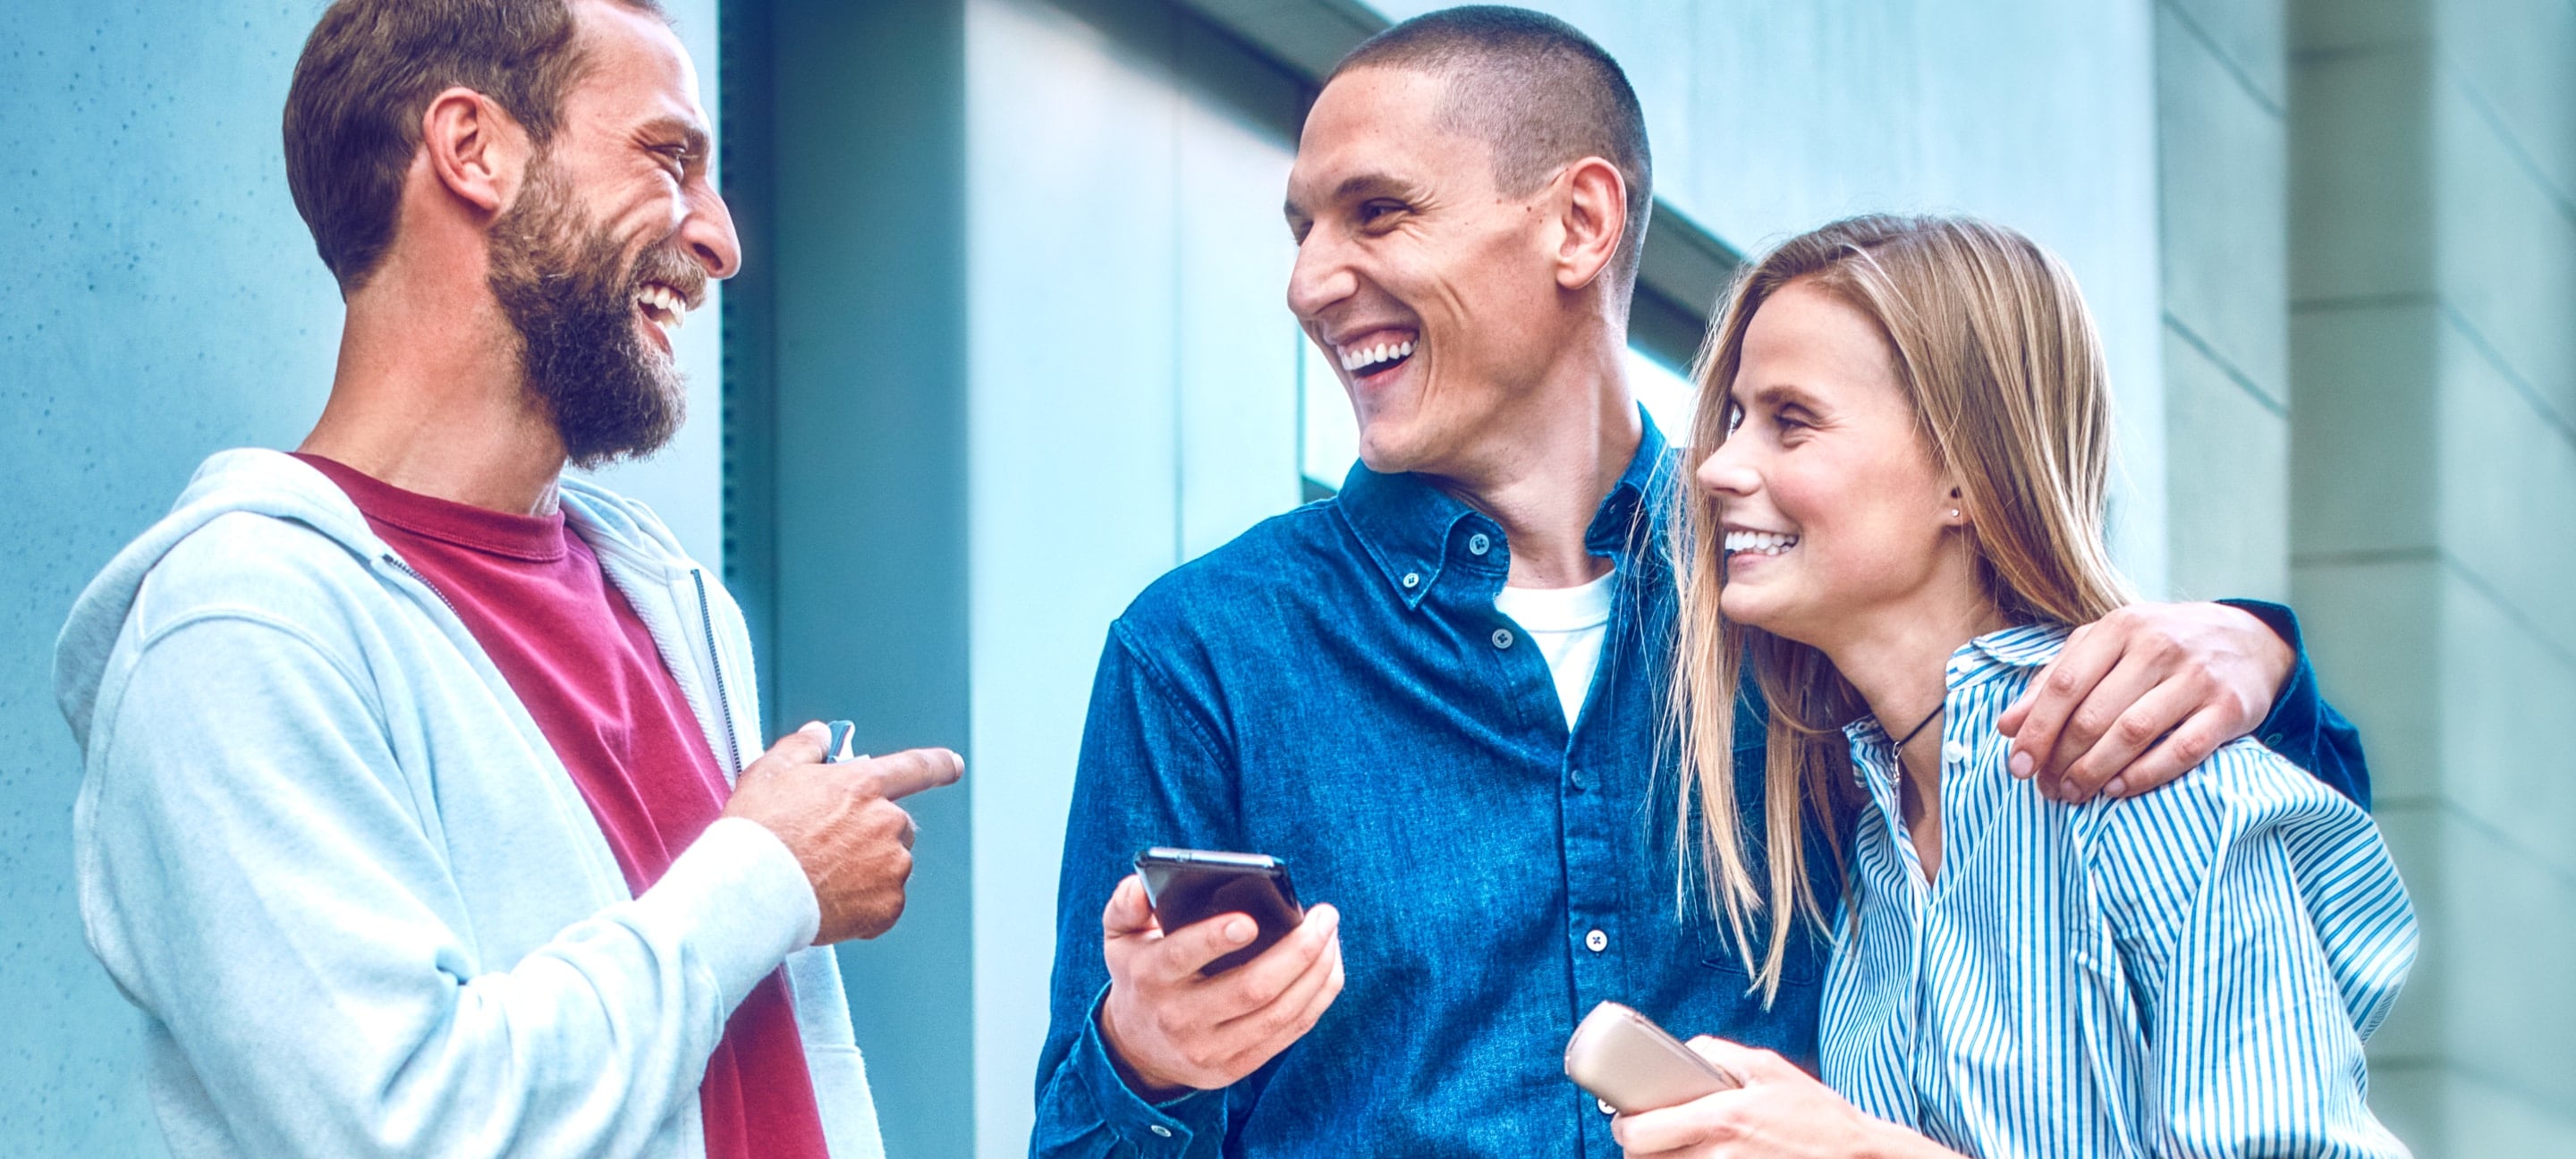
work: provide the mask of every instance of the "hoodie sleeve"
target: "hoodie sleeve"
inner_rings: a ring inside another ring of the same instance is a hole
[[[287,622],[232,612],[197,616],[154,630],[96,720],[79,814],[82,906],[94,948],[123,988],[164,1026],[240,1153],[268,1156],[483,1155],[626,1155],[695,1145],[674,1135],[691,1123],[704,1067],[731,1010],[760,978],[815,935],[813,897],[792,855],[769,832],[742,820],[717,821],[647,893],[576,922],[516,963],[477,963],[434,818],[434,783],[401,774],[359,669]]]

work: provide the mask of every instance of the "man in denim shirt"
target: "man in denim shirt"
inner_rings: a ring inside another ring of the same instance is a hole
[[[1620,1000],[1664,1023],[1771,1049],[1813,1068],[1822,939],[1802,927],[1777,999],[1766,1008],[1710,918],[1681,910],[1673,783],[1656,751],[1674,614],[1660,530],[1677,463],[1622,379],[1623,335],[1649,201],[1647,151],[1635,97],[1609,57],[1561,22],[1517,10],[1451,9],[1401,24],[1353,51],[1311,110],[1290,182],[1287,216],[1301,247],[1288,298],[1311,338],[1337,358],[1361,424],[1361,459],[1338,496],[1273,519],[1156,582],[1112,628],[1096,679],[1064,853],[1051,1028],[1041,1061],[1033,1155],[1616,1155],[1605,1108],[1562,1078],[1557,1061],[1576,1021],[1598,1001]],[[2093,626],[2018,724],[2021,759],[2065,796],[2148,789],[2254,725],[2268,703],[2264,740],[2357,797],[2364,782],[2356,738],[2317,697],[2285,609],[2178,605],[2137,609]],[[1264,852],[1285,858],[1310,909],[1305,926],[1246,965],[1210,978],[1197,969],[1252,936],[1241,915],[1160,932],[1127,870],[1136,851],[1158,845]],[[1556,632],[1507,613],[1546,591],[1588,591],[1608,612]],[[1750,713],[1739,746],[1760,747],[1760,721]]]

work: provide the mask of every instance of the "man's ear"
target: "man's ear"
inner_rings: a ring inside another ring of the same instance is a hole
[[[1615,166],[1601,157],[1587,157],[1572,164],[1557,179],[1561,220],[1556,258],[1558,283],[1563,290],[1579,290],[1593,283],[1610,264],[1628,227],[1625,178]]]
[[[524,173],[529,151],[525,131],[496,103],[470,88],[452,87],[432,97],[423,113],[422,142],[431,172],[448,192],[488,214],[496,214],[510,201]]]

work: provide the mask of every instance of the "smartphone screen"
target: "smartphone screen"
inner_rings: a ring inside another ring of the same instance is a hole
[[[1158,922],[1167,934],[1227,913],[1245,913],[1255,921],[1259,931],[1252,942],[1209,963],[1200,973],[1213,976],[1239,966],[1288,935],[1304,918],[1284,861],[1266,855],[1157,847],[1137,854],[1135,864]]]

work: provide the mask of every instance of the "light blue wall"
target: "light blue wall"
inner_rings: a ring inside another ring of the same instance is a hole
[[[51,698],[51,641],[76,593],[116,549],[166,509],[204,455],[234,445],[292,446],[318,411],[328,386],[339,325],[339,301],[284,188],[278,118],[296,54],[320,6],[317,0],[146,0],[111,5],[50,0],[11,8],[0,64],[12,92],[0,106],[0,244],[16,265],[0,314],[0,571],[9,597],[0,601],[0,907],[9,931],[0,948],[0,1149],[13,1154],[125,1156],[158,1154],[162,1145],[139,1079],[139,1020],[83,946],[70,872],[70,817],[80,762]],[[634,481],[711,559],[715,549],[714,325],[683,336],[704,394],[690,443]],[[672,5],[706,61],[712,61],[713,0]]]

